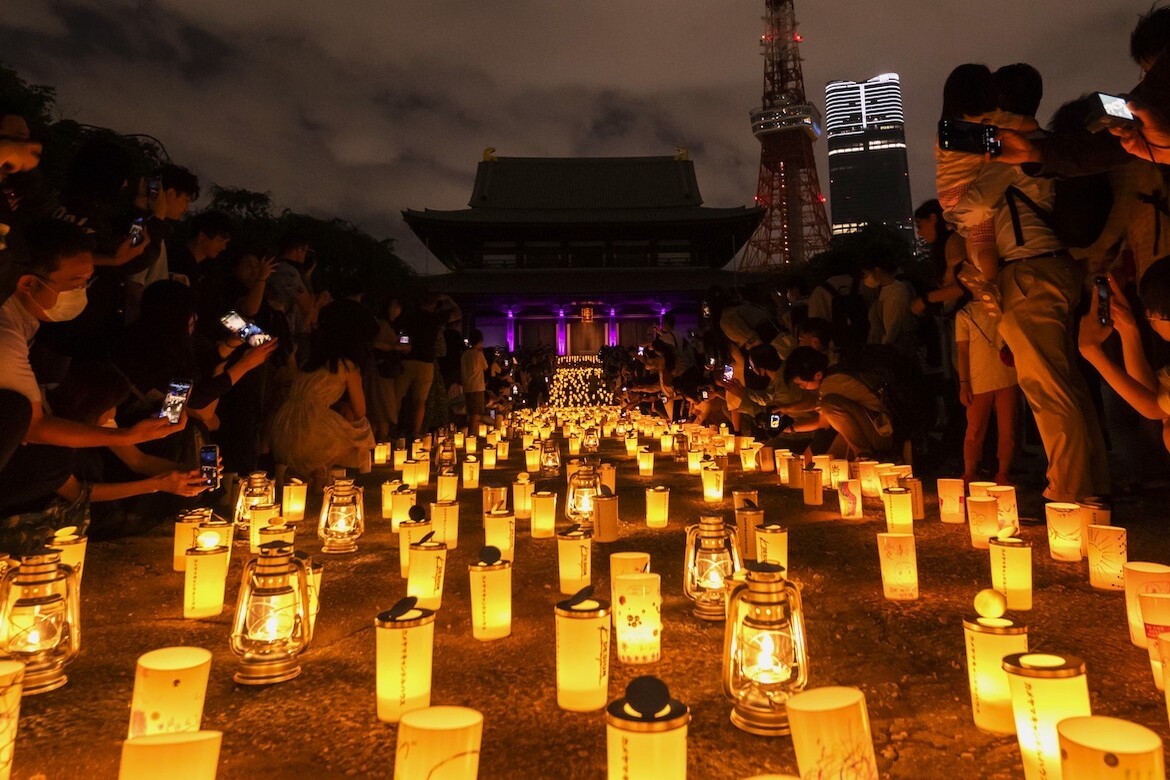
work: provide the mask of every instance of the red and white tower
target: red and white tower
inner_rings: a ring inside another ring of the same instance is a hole
[[[802,39],[797,30],[793,0],[766,0],[765,32],[760,41],[765,63],[762,105],[751,112],[752,130],[762,143],[762,149],[756,203],[766,209],[762,223],[747,245],[739,265],[740,271],[768,271],[804,265],[812,255],[829,248],[830,229],[825,207],[825,198],[820,189],[812,144],[820,136],[820,114],[806,99],[799,48]]]

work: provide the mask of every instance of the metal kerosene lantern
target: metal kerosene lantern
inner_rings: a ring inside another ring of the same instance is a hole
[[[808,659],[802,607],[798,588],[784,578],[783,569],[775,564],[748,562],[745,581],[735,583],[728,594],[722,673],[724,695],[734,703],[730,719],[739,729],[762,736],[777,736],[789,733],[786,703],[789,698],[803,690],[807,683]]]
[[[251,511],[252,507],[259,504],[275,504],[275,486],[264,471],[256,471],[249,474],[245,483],[241,489],[237,500],[234,517],[234,522],[237,529],[237,535],[247,535],[250,529]]]
[[[735,540],[735,530],[727,527],[720,516],[701,516],[699,523],[687,528],[684,573],[684,594],[695,603],[694,614],[702,620],[725,620],[725,611],[727,583],[743,566]]]
[[[3,639],[3,654],[10,659],[25,663],[23,695],[30,695],[58,689],[68,681],[64,670],[80,653],[79,592],[77,575],[74,569],[62,563],[58,550],[43,549],[21,557],[19,567],[10,567],[0,582],[0,635]]]
[[[233,675],[236,682],[252,685],[270,684],[292,679],[300,673],[298,657],[309,646],[312,636],[312,627],[310,619],[310,573],[304,561],[295,556],[291,545],[283,542],[270,542],[261,546],[259,557],[246,562],[244,568],[230,641],[231,649],[240,658],[240,669]]]
[[[318,530],[318,536],[324,541],[322,553],[347,553],[357,551],[357,542],[364,530],[364,514],[361,488],[356,486],[353,479],[338,479],[333,485],[325,488]]]
[[[546,438],[541,442],[540,461],[540,467],[541,475],[546,478],[559,476],[561,467],[561,459],[559,449],[555,441],[550,438]]]
[[[581,440],[581,454],[595,454],[599,451],[600,443],[600,439],[598,431],[596,427],[590,427],[585,430]]]
[[[567,520],[571,523],[580,525],[584,528],[592,529],[594,520],[594,500],[601,492],[601,479],[590,459],[585,459],[570,480],[568,486],[565,511]]]

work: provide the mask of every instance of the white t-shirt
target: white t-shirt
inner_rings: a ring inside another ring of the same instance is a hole
[[[955,342],[969,342],[969,376],[973,393],[978,394],[990,392],[1018,384],[1015,368],[1005,365],[999,356],[1004,343],[998,331],[998,319],[990,316],[985,307],[976,302],[970,302],[958,312],[955,319]]]
[[[13,390],[23,395],[35,404],[42,404],[41,391],[29,360],[29,348],[39,328],[39,322],[13,294],[0,308],[0,388]]]
[[[461,356],[461,379],[464,393],[475,392],[481,392],[486,390],[485,375],[487,368],[486,360],[482,349],[466,349]]]

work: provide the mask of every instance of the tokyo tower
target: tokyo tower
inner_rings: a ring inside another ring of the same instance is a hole
[[[824,198],[819,184],[812,144],[820,135],[820,113],[806,100],[799,48],[802,39],[797,30],[793,0],[766,0],[765,31],[760,42],[765,62],[762,105],[751,112],[752,129],[762,145],[756,204],[766,209],[763,221],[747,245],[738,267],[742,271],[769,271],[802,266],[815,254],[828,249],[830,233]]]

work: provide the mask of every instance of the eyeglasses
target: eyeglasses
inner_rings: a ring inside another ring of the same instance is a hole
[[[89,277],[81,284],[76,285],[67,289],[57,289],[53,283],[48,278],[41,274],[34,274],[44,285],[58,294],[68,292],[84,289],[88,290],[94,285],[97,279],[97,275],[93,274]]]

